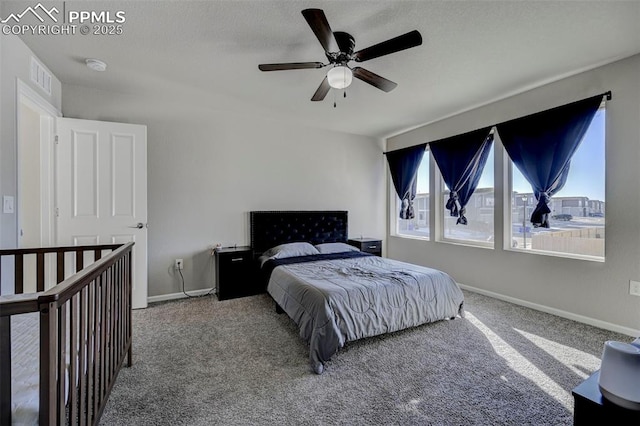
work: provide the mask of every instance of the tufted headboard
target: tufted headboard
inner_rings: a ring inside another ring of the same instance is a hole
[[[251,244],[254,254],[258,255],[270,248],[280,244],[292,242],[308,242],[315,244],[330,242],[346,242],[348,238],[348,211],[251,211],[250,216]]]

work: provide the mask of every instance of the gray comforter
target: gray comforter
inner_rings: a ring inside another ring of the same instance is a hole
[[[324,371],[324,365],[346,342],[412,327],[426,323],[463,315],[463,294],[453,279],[442,271],[375,256],[318,261],[277,266],[270,275],[267,291],[299,327],[301,337],[310,344],[310,360],[312,369],[319,375]]]

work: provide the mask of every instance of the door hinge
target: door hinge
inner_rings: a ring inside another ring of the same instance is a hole
[[[57,135],[56,134],[54,139],[56,146],[59,142],[59,136]]]
[[[58,217],[59,217],[59,208],[56,207],[54,210],[55,212],[55,216]]]

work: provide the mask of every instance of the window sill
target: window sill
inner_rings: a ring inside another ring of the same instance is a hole
[[[547,256],[559,258],[563,258],[579,260],[603,263],[605,262],[605,258],[594,256],[584,255],[565,253],[554,252],[530,249],[526,250],[515,248],[506,248],[503,250],[519,253],[530,254],[542,256]]]
[[[389,236],[393,237],[409,239],[415,240],[426,241],[431,241],[430,237],[426,237],[414,235],[399,234],[395,233],[397,234],[392,234]]]
[[[442,238],[435,241],[439,242],[437,243],[442,243],[460,246],[477,248],[493,250],[495,249],[494,244],[490,243],[485,243],[477,241],[463,240],[458,240]]]
[[[392,234],[389,236],[398,238],[415,240],[424,241],[432,241],[437,243],[441,243],[460,246],[485,249],[494,250],[495,248],[493,244],[489,243],[455,240],[451,239],[443,239],[432,240],[428,237],[424,237],[411,235],[397,234]]]

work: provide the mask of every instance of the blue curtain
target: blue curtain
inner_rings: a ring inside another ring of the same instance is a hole
[[[394,151],[387,152],[386,155],[392,179],[396,192],[403,203],[400,212],[400,218],[405,219],[413,219],[415,216],[413,206],[413,201],[416,195],[417,181],[417,172],[425,152],[426,147],[426,143],[419,145]]]
[[[458,218],[456,224],[468,225],[465,215],[465,207],[478,184],[493,142],[493,135],[489,134],[491,126],[471,132],[436,141],[429,144],[430,150],[448,188],[450,192],[446,207],[450,211],[450,215]]]
[[[531,223],[536,227],[549,227],[548,215],[551,211],[548,205],[551,196],[561,190],[565,183],[569,172],[570,161],[586,132],[602,101],[602,95],[594,97],[500,124],[496,126],[504,147],[512,161],[531,185],[538,204],[531,215]]]

